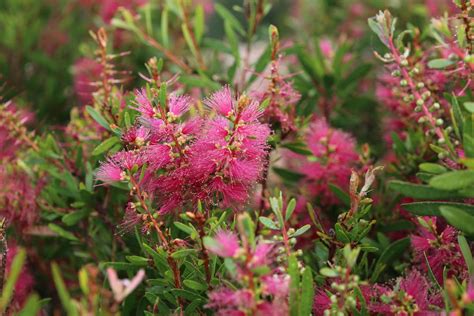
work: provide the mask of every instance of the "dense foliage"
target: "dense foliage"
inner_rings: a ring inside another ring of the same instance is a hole
[[[474,259],[471,252],[474,233],[474,0],[437,1],[319,0],[280,1],[262,0],[228,1],[192,0],[88,0],[66,1],[5,0],[0,3],[0,72],[0,257],[0,314],[15,315],[474,315]]]

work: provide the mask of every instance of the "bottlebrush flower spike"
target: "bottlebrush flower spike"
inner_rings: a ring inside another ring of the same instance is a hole
[[[234,257],[238,252],[240,248],[239,241],[236,235],[232,232],[220,230],[213,239],[206,239],[206,248],[211,252],[221,257]]]
[[[219,114],[226,117],[233,113],[234,109],[234,102],[231,91],[229,86],[225,86],[224,88],[216,92],[209,98],[204,101],[206,105],[215,110]]]
[[[119,279],[116,271],[112,268],[108,268],[107,273],[110,286],[114,295],[115,302],[121,302],[130,294],[135,290],[145,277],[145,273],[144,269],[140,269],[135,276],[131,280],[125,279]]]
[[[191,104],[191,100],[189,96],[173,95],[169,98],[168,103],[169,111],[168,115],[169,117],[171,113],[172,114],[172,118],[176,118],[181,116],[182,115],[186,112],[187,112]]]
[[[436,217],[423,217],[418,220],[423,224],[418,225],[418,229],[416,233],[411,236],[411,242],[414,249],[414,259],[416,263],[420,265],[423,271],[427,273],[428,269],[426,262],[425,255],[432,271],[438,282],[443,283],[443,269],[447,268],[448,278],[454,275],[461,276],[466,273],[466,267],[457,239],[458,231],[449,225],[443,226],[439,224]]]
[[[351,174],[351,168],[355,165],[358,160],[358,155],[356,151],[356,142],[350,135],[340,130],[331,128],[324,119],[318,119],[310,125],[306,139],[309,149],[317,159],[315,161],[311,161],[304,157],[299,167],[297,167],[300,172],[306,175],[305,181],[307,185],[310,195],[320,197],[322,204],[335,204],[339,202],[333,194],[329,187],[330,182],[342,188],[346,188]],[[289,157],[295,157],[292,153]]]

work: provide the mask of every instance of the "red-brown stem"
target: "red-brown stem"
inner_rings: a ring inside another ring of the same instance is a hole
[[[179,268],[175,259],[171,256],[174,250],[173,247],[167,240],[159,225],[151,213],[143,197],[142,193],[138,184],[134,178],[131,174],[130,179],[139,201],[144,210],[148,213],[148,217],[151,221],[164,248],[168,252],[167,261],[173,273],[175,285],[176,288],[180,289],[182,288],[181,279]],[[182,313],[183,307],[183,302],[181,298],[178,298],[178,302]]]
[[[204,238],[206,235],[204,230],[205,218],[201,213],[197,213],[196,216],[196,220],[199,230],[199,234],[201,246],[201,252],[203,259],[204,263],[204,267],[208,289],[212,289],[211,282],[210,262],[209,257],[208,251],[205,246],[204,243]]]

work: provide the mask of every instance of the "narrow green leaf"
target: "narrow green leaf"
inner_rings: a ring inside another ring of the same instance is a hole
[[[194,23],[194,32],[196,40],[198,44],[202,42],[201,41],[204,31],[205,25],[205,17],[204,10],[202,5],[198,5],[196,8],[194,18],[193,25]]]
[[[17,282],[26,259],[26,252],[24,248],[19,248],[17,253],[14,258],[4,286],[3,291],[0,298],[0,311],[2,315],[6,310],[12,298],[15,286]]]
[[[183,284],[187,287],[193,290],[202,291],[208,290],[207,289],[207,285],[204,283],[197,282],[189,279],[187,279],[183,281]]]
[[[314,297],[314,292],[313,279],[312,272],[310,267],[305,267],[302,277],[301,292],[300,304],[299,311],[300,315],[311,315],[313,305]]]
[[[429,184],[433,187],[437,189],[449,191],[459,190],[474,185],[474,170],[462,170],[460,171],[454,171],[442,174],[432,178]]]
[[[291,217],[296,207],[296,201],[293,197],[289,202],[286,209],[285,218],[287,222]]]
[[[260,218],[259,216],[259,221],[266,227],[272,230],[279,230],[279,228],[275,222],[274,222],[270,219],[266,217],[261,216]]]
[[[298,263],[297,259],[295,255],[291,255],[288,260],[288,273],[290,277],[289,301],[290,307],[290,316],[299,316],[299,301],[300,297],[299,293],[300,277],[300,273],[298,267]]]
[[[458,208],[463,210],[473,215],[474,215],[474,205],[452,202],[443,202],[429,201],[427,202],[417,202],[402,204],[402,207],[406,210],[418,216],[441,216],[440,209],[441,206],[450,206]]]
[[[51,223],[47,225],[52,231],[56,233],[61,237],[65,238],[72,241],[78,241],[78,239],[75,235],[59,226],[53,223]]]
[[[59,268],[57,264],[53,262],[51,266],[53,278],[60,300],[64,308],[69,316],[74,316],[79,315],[73,303],[70,295],[65,284],[63,279]]]
[[[105,152],[111,148],[116,144],[120,142],[120,140],[118,137],[114,136],[105,140],[100,144],[92,151],[92,155],[95,156],[99,155]]]
[[[428,67],[432,69],[443,69],[455,64],[455,62],[451,60],[447,59],[433,59],[428,62]]]
[[[395,180],[389,182],[389,189],[397,192],[405,196],[410,197],[417,199],[431,199],[435,200],[455,198],[460,196],[458,193],[452,192],[436,189],[432,187],[425,185],[416,184]]]
[[[106,129],[110,131],[111,131],[110,125],[104,117],[94,108],[90,106],[86,106],[86,110],[97,123]]]
[[[457,228],[463,232],[470,236],[474,235],[474,216],[468,213],[461,209],[449,206],[441,206],[440,209],[441,214],[447,221],[451,225]]]
[[[36,315],[40,312],[41,306],[40,299],[38,295],[34,294],[32,296],[31,294],[21,310],[17,315],[18,316],[29,316]]]
[[[458,235],[458,242],[468,269],[469,275],[472,276],[474,272],[474,262],[471,250],[469,245],[466,239],[462,234]]]

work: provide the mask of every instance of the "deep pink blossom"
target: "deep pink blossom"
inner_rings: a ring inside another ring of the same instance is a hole
[[[214,238],[214,242],[208,245],[207,246],[208,250],[217,255],[221,257],[234,257],[240,248],[239,241],[237,237],[234,233],[227,231],[219,231]]]
[[[430,228],[419,225],[416,233],[411,236],[411,241],[414,251],[414,261],[419,264],[424,272],[428,272],[428,268],[426,264],[425,255],[428,260],[430,267],[438,281],[443,284],[443,270],[447,267],[448,276],[465,277],[466,267],[457,239],[458,232],[452,227],[448,225],[442,225],[436,217],[423,217],[423,220],[428,224]]]
[[[312,123],[309,128],[306,139],[309,149],[316,158],[311,160],[306,157],[300,157],[299,162],[302,162],[297,168],[299,172],[306,176],[304,181],[311,196],[320,199],[322,204],[335,204],[339,201],[333,194],[329,187],[330,183],[334,184],[343,189],[347,188],[352,169],[358,161],[358,155],[356,151],[356,142],[350,135],[340,130],[332,128],[328,125],[326,121],[319,119]],[[293,153],[289,158],[294,158]],[[290,160],[290,164],[295,163]]]

